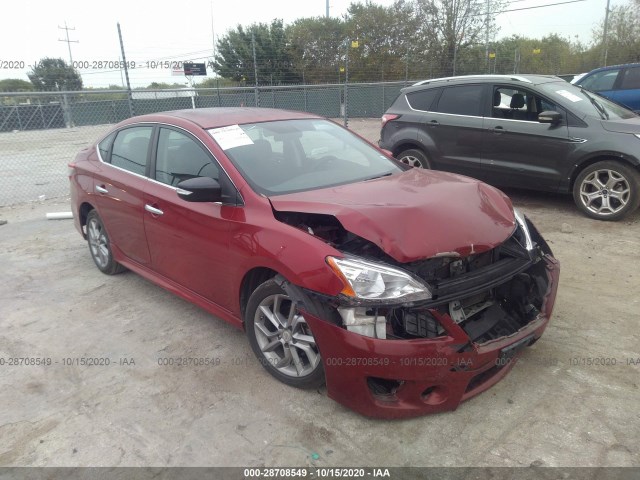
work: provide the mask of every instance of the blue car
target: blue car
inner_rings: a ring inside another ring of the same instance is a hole
[[[628,64],[604,67],[596,69],[572,81],[572,83],[599,94],[629,108],[640,114],[640,63]]]

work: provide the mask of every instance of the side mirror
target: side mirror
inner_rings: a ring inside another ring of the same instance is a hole
[[[538,123],[547,123],[553,125],[559,124],[562,120],[562,114],[556,111],[544,111],[538,114]]]
[[[182,199],[189,202],[218,202],[222,201],[222,193],[220,184],[215,180],[209,177],[195,177],[181,181],[177,185],[177,195]]]

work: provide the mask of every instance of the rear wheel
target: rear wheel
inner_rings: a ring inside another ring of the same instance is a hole
[[[245,320],[246,332],[252,349],[263,367],[273,376],[284,383],[299,388],[317,388],[325,382],[324,372],[319,351],[312,333],[304,317],[279,285],[272,279],[260,285],[252,294],[247,304]]]
[[[574,185],[573,192],[574,201],[581,210],[589,217],[601,220],[618,220],[637,209],[640,204],[640,174],[631,167],[615,161],[602,161],[589,166],[579,174]]]
[[[397,160],[413,167],[420,168],[430,169],[431,167],[430,163],[426,154],[422,151],[418,149],[409,149],[403,151],[396,156]]]
[[[87,239],[91,255],[94,262],[100,271],[106,274],[111,275],[120,273],[126,269],[114,260],[108,235],[100,217],[96,211],[92,209],[87,216],[86,225],[87,235]]]

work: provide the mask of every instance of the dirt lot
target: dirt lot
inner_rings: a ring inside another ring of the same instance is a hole
[[[109,278],[93,266],[87,247],[69,220],[47,221],[44,213],[70,209],[63,200],[0,208],[0,218],[9,221],[0,227],[0,267],[3,278],[0,290],[0,409],[0,465],[27,466],[278,466],[334,465],[437,466],[640,466],[640,346],[640,211],[622,223],[593,222],[579,214],[568,197],[508,191],[517,207],[531,218],[548,241],[562,265],[561,282],[554,317],[542,340],[526,351],[522,360],[503,381],[453,412],[401,421],[384,421],[365,419],[327,398],[325,391],[298,391],[274,381],[254,359],[243,333],[130,272]],[[158,365],[165,357],[204,357],[218,359],[218,365],[182,367]],[[350,126],[375,140],[378,123],[353,120]],[[25,357],[51,359],[51,365],[9,365],[9,359]],[[79,357],[109,358],[109,366],[84,366],[76,364]]]

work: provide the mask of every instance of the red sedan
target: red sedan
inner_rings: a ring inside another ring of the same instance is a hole
[[[179,111],[141,116],[124,121],[93,146],[82,151],[70,166],[72,205],[77,230],[86,238],[95,264],[106,275],[129,269],[246,331],[251,347],[264,368],[280,381],[296,387],[315,388],[326,382],[329,397],[365,415],[390,419],[455,409],[460,402],[490,387],[506,374],[523,348],[537,341],[549,322],[557,290],[559,266],[545,241],[528,219],[514,211],[508,198],[502,192],[471,178],[407,167],[356,135],[326,119],[303,113],[251,108],[218,108]]]

